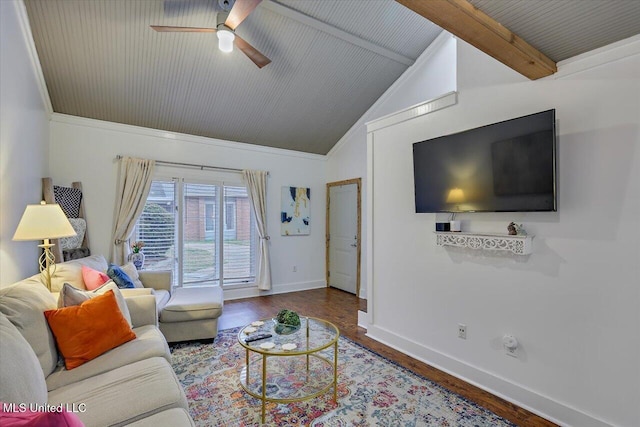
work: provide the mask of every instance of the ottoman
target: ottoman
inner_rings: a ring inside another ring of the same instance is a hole
[[[173,291],[169,300],[161,310],[159,320],[159,327],[168,342],[175,342],[192,340],[213,339],[217,336],[218,329],[217,324],[218,317],[222,314],[223,306],[223,292],[219,286],[207,287],[178,288]]]

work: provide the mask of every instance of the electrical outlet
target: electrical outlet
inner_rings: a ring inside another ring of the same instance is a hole
[[[467,333],[466,325],[462,324],[458,324],[458,338],[465,339],[466,339]]]
[[[518,351],[519,343],[516,337],[512,335],[503,335],[503,347],[506,355],[516,358],[518,358]]]
[[[292,269],[293,272],[297,272],[297,267],[295,264]]]

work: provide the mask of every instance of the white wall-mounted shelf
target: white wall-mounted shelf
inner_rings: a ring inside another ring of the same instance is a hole
[[[461,232],[435,232],[436,236],[436,244],[440,246],[451,246],[475,249],[484,250],[508,251],[518,255],[529,255],[532,251],[532,235],[517,235]]]

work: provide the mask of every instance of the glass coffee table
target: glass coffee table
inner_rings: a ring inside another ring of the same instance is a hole
[[[238,341],[246,350],[245,366],[240,375],[241,386],[250,395],[262,401],[262,423],[265,422],[266,402],[287,403],[311,399],[325,393],[333,386],[333,400],[337,403],[337,374],[339,329],[333,324],[325,320],[309,317],[301,317],[301,324],[299,330],[286,335],[277,334],[274,329],[276,323],[271,319],[264,319],[243,327],[238,334]],[[247,339],[266,334],[271,336],[259,340],[247,342]]]

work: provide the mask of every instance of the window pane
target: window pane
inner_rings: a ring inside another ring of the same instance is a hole
[[[213,232],[215,229],[215,218],[214,214],[215,210],[215,204],[213,203],[206,203],[205,206],[205,231]]]
[[[217,284],[219,273],[216,251],[219,224],[217,212],[218,187],[216,185],[185,183],[183,189],[184,200],[183,205],[184,209],[183,224],[184,243],[182,256],[183,282],[184,286],[192,285]]]
[[[135,240],[140,240],[144,242],[145,270],[172,270],[174,274],[174,282],[177,278],[175,246],[176,213],[175,204],[175,183],[171,181],[153,181],[144,209],[136,225]]]
[[[224,191],[225,225],[223,245],[224,269],[224,284],[241,284],[255,281],[255,226],[251,211],[249,198],[245,187],[225,186]]]

